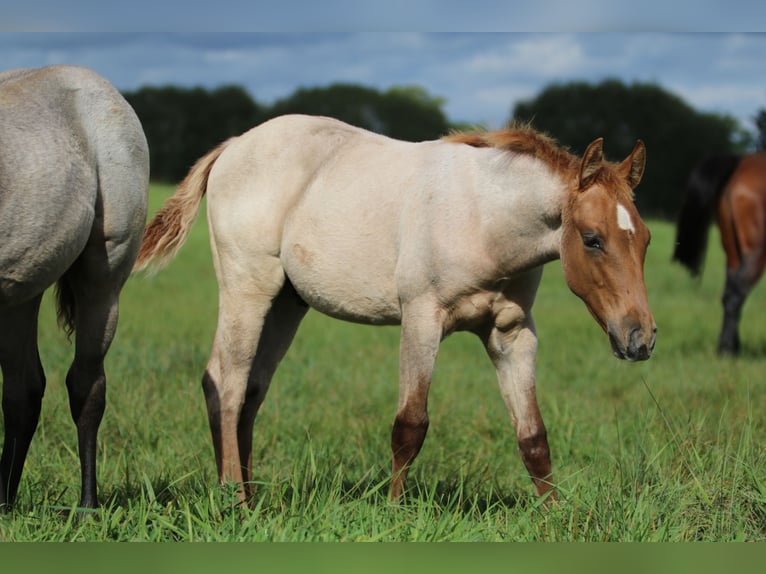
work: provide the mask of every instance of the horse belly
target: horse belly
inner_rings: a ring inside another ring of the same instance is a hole
[[[398,294],[395,281],[395,262],[392,257],[381,252],[378,241],[367,241],[359,237],[331,245],[324,245],[318,241],[293,240],[283,243],[282,261],[287,277],[303,300],[313,308],[331,317],[358,323],[380,325],[399,324],[401,317]]]

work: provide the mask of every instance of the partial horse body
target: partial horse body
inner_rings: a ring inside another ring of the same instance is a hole
[[[397,141],[327,118],[292,115],[274,119],[220,145],[197,162],[174,195],[147,226],[137,268],[166,262],[180,250],[205,192],[214,263],[220,291],[218,327],[203,382],[220,481],[237,482],[243,502],[251,493],[253,424],[275,371],[309,306],[338,319],[374,325],[401,324],[399,401],[391,434],[392,464],[391,499],[401,497],[407,472],[423,444],[428,426],[427,397],[440,341],[456,330],[478,334],[496,370],[501,392],[509,410],[522,457],[539,496],[553,488],[547,433],[536,401],[535,380],[536,333],[531,311],[544,263],[561,257],[566,280],[609,336],[615,356],[630,360],[646,360],[654,347],[656,328],[647,300],[642,268],[650,233],[633,206],[632,191],[643,173],[645,154],[641,141],[627,159],[618,165],[603,161],[602,140],[592,142],[581,161],[529,128],[452,135],[437,141],[414,143]]]
[[[37,426],[46,381],[38,351],[37,334],[38,312],[43,292],[56,282],[59,321],[75,339],[75,356],[66,378],[72,417],[76,425],[82,477],[80,506],[93,507],[97,505],[96,440],[105,405],[104,359],[116,330],[119,294],[137,256],[146,215],[149,166],[147,142],[135,113],[114,87],[92,71],[79,67],[54,66],[40,69],[21,69],[0,73],[0,228],[3,238],[0,244],[0,364],[3,376],[4,441],[0,465],[0,509],[11,505],[16,497],[26,455]]]
[[[766,151],[742,156],[730,155],[708,157],[695,167],[687,182],[685,201],[678,220],[676,242],[673,258],[681,263],[695,276],[701,273],[707,245],[708,232],[714,212],[720,232],[721,241],[726,257],[726,278],[723,296],[723,322],[718,345],[718,352],[723,355],[737,355],[740,351],[739,323],[745,299],[762,275],[766,261]]]

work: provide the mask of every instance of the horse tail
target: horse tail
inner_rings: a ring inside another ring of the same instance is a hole
[[[706,250],[710,226],[715,208],[724,188],[740,161],[742,156],[734,155],[721,155],[706,158],[693,169],[687,181],[685,199],[677,223],[675,248],[673,258],[687,268],[693,276],[700,275]]]
[[[56,284],[55,291],[58,324],[65,332],[68,338],[70,339],[75,330],[75,323],[76,301],[69,277],[71,269],[65,272],[58,280]]]
[[[184,179],[179,185],[175,194],[169,198],[145,228],[141,247],[133,271],[141,270],[150,267],[157,270],[165,266],[178,252],[185,242],[198,213],[203,197],[207,190],[208,179],[213,165],[233,138],[224,142],[197,161]]]

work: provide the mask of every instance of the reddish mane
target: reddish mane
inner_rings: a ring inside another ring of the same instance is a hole
[[[560,147],[553,138],[535,130],[529,125],[511,125],[503,129],[492,131],[484,131],[478,130],[453,133],[443,137],[443,141],[466,144],[475,147],[489,147],[532,156],[547,164],[551,169],[565,177],[578,177],[581,159],[568,151],[565,147]],[[617,164],[605,161],[602,168],[593,175],[590,183],[600,183],[606,187],[617,190],[625,189],[620,183],[622,178],[616,169]],[[633,200],[632,190],[629,190],[624,199]]]
[[[565,149],[558,146],[554,140],[546,135],[536,131],[528,126],[510,126],[504,129],[493,131],[479,131],[459,132],[448,135],[441,139],[448,142],[463,143],[475,147],[490,147],[526,155],[530,155],[544,162],[557,172],[567,175],[575,174],[579,166],[579,159]]]

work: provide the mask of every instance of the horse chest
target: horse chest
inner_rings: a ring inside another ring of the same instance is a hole
[[[461,296],[449,306],[444,326],[445,335],[457,331],[474,331],[489,326],[498,328],[504,331],[509,329],[520,321],[526,315],[520,305],[507,299],[501,292],[479,292]]]

